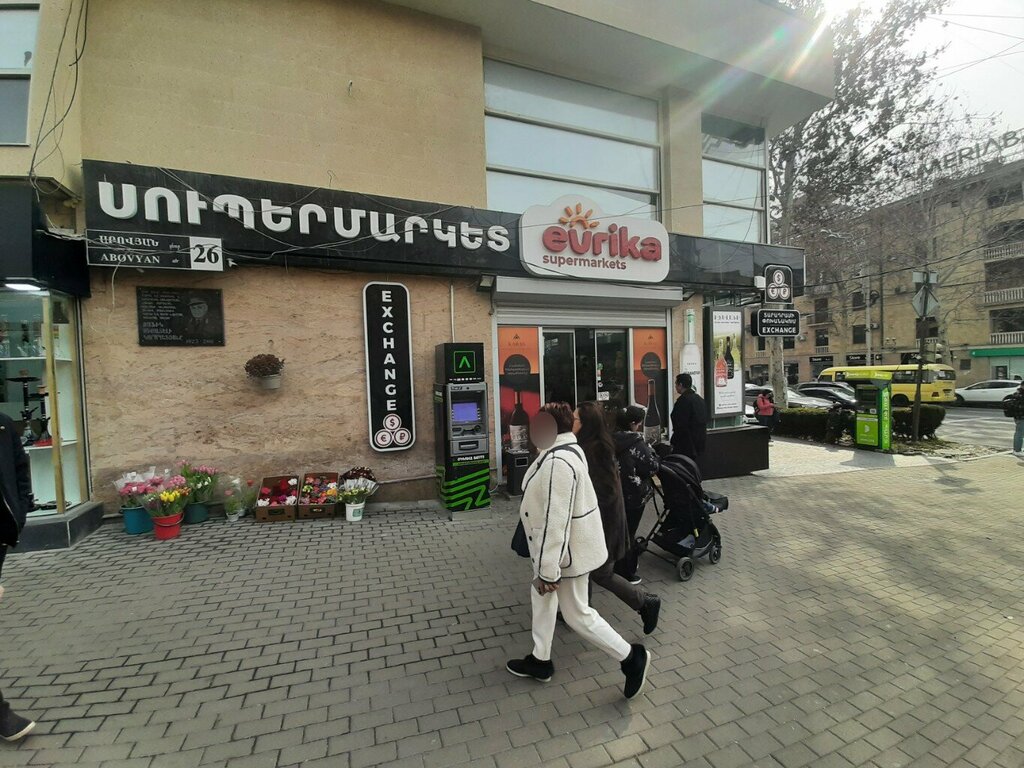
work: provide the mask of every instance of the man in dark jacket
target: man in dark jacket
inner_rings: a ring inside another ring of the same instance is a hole
[[[1023,380],[1016,391],[1004,400],[1004,412],[1006,416],[1015,419],[1015,430],[1013,438],[1013,454],[1019,458],[1024,458],[1024,382]]]
[[[30,463],[12,419],[0,413],[0,575],[2,570],[7,547],[16,546],[28,512],[33,506],[31,487]],[[9,741],[18,741],[34,729],[35,723],[14,713],[0,692],[0,738]],[[0,600],[3,595],[3,589],[0,585]]]
[[[699,463],[699,457],[704,451],[706,440],[706,431],[707,413],[704,401],[692,388],[693,381],[691,374],[681,373],[676,378],[676,391],[678,396],[671,413],[673,432],[671,439],[673,452],[685,455]]]

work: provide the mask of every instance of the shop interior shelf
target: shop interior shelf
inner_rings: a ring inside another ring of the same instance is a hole
[[[52,450],[53,446],[49,445],[43,446],[32,445],[24,447],[26,451],[37,451]],[[64,440],[61,445],[62,448],[77,444],[78,440]]]
[[[46,358],[42,356],[32,356],[30,357],[0,357],[0,362],[5,361],[44,361]],[[55,357],[55,361],[69,363],[73,361],[70,358],[60,357]]]

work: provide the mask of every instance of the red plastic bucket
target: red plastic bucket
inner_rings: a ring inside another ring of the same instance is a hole
[[[155,534],[155,538],[159,540],[167,540],[176,538],[180,535],[183,513],[179,513],[173,516],[155,517],[153,518]]]

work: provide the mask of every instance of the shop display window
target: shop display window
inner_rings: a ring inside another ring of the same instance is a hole
[[[32,484],[36,507],[30,516],[59,514],[88,499],[83,419],[78,307],[74,299],[58,293],[41,291],[17,292],[0,292],[0,409],[12,419],[31,462]]]

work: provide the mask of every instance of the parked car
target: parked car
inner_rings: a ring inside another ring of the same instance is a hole
[[[798,388],[799,394],[807,396],[827,400],[833,403],[839,403],[844,407],[854,409],[856,405],[856,398],[853,392],[843,388],[825,387],[805,385]]]
[[[851,397],[855,395],[854,387],[849,383],[842,381],[811,381],[804,382],[794,385],[795,390],[802,391],[806,388],[811,388],[818,389],[825,388],[838,390],[847,394]]]
[[[1020,386],[1020,381],[1010,380],[987,380],[964,387],[955,389],[955,404],[959,406],[977,405],[982,406],[1000,406],[1005,399],[1012,394],[1015,389]]]
[[[828,409],[833,405],[831,401],[816,397],[812,397],[804,394],[790,387],[787,391],[787,398],[789,407],[794,408],[815,408]],[[773,391],[771,387],[760,386],[748,383],[745,386],[745,398],[748,404],[753,404],[758,396],[763,392],[768,392]]]

